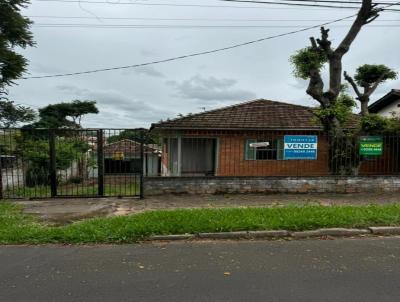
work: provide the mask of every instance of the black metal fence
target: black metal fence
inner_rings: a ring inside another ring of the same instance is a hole
[[[195,177],[226,176],[230,177],[273,176],[289,176],[293,177],[314,176],[345,176],[400,175],[400,135],[330,137],[315,131],[210,131],[149,131],[141,129],[0,129],[0,194],[2,198],[88,197],[107,196],[124,196],[143,197],[143,185],[145,177],[178,177],[182,176]]]
[[[142,185],[144,173],[148,175],[159,175],[159,165],[161,152],[157,144],[146,141],[144,129],[20,129],[0,129],[0,138],[1,169],[0,178],[0,193],[2,198],[26,198],[71,197],[123,196],[142,197],[143,193]]]

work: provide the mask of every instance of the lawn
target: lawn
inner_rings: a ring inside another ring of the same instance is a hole
[[[0,244],[71,243],[75,244],[86,243],[130,243],[145,239],[151,235],[233,231],[248,230],[309,230],[327,227],[362,227],[384,225],[400,225],[400,205],[338,206],[292,206],[269,208],[242,208],[178,210],[166,210],[149,212],[128,216],[90,219],[59,227],[49,226],[39,222],[33,217],[21,213],[21,207],[8,203],[0,203]]]

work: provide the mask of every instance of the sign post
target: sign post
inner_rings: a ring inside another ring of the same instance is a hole
[[[381,156],[383,153],[383,137],[381,136],[363,136],[361,137],[360,138],[360,143],[359,154],[363,156]]]
[[[317,160],[318,141],[318,137],[314,135],[286,135],[284,138],[284,160]]]

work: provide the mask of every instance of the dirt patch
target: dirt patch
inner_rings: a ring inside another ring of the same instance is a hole
[[[87,218],[124,215],[132,214],[147,211],[165,209],[177,209],[184,208],[188,209],[201,208],[249,207],[259,207],[282,206],[290,204],[309,204],[329,206],[330,205],[356,205],[396,203],[400,201],[400,195],[393,193],[367,194],[274,194],[270,195],[258,194],[197,195],[166,195],[142,199],[128,198],[121,199],[113,198],[89,198],[37,200],[31,201],[14,201],[24,206],[24,212],[37,215],[43,220],[49,222],[56,224],[63,224]]]

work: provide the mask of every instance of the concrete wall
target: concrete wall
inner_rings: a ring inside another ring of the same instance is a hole
[[[62,170],[57,170],[57,177],[59,181],[64,182],[68,181],[70,178],[79,176],[78,162],[77,161],[73,161],[70,167],[66,169]]]
[[[381,109],[378,113],[379,114],[386,117],[392,117],[394,113],[395,114],[398,116],[400,113],[400,108],[398,107],[400,104],[400,99],[396,101],[385,107]]]
[[[167,194],[208,194],[231,193],[348,193],[371,192],[400,192],[400,177],[383,176],[359,177],[326,177],[227,177],[146,177],[144,183],[144,196]]]
[[[2,181],[3,189],[11,188],[15,188],[24,186],[24,174],[22,169],[20,168],[11,168],[7,169],[2,169]]]

